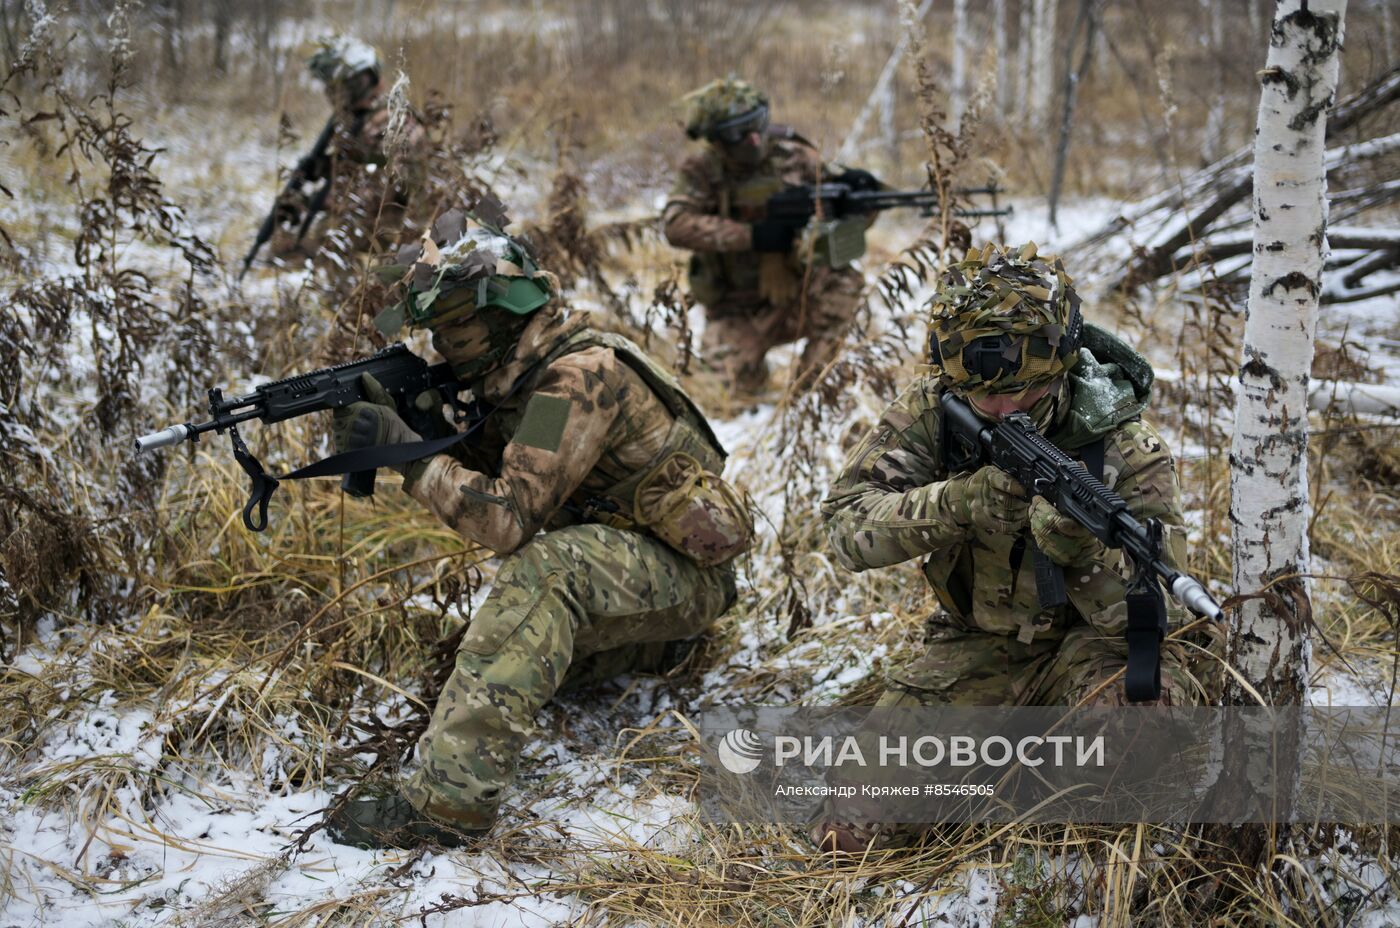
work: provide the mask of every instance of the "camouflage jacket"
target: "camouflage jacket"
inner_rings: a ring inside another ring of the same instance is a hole
[[[1068,625],[1084,618],[1105,634],[1120,634],[1126,624],[1125,586],[1130,573],[1120,552],[1101,549],[1090,566],[1064,568],[1070,606],[1042,612],[1037,597],[1032,557],[1024,556],[1016,572],[1011,565],[1016,535],[990,535],[978,530],[965,531],[952,519],[944,493],[949,474],[944,462],[940,388],[935,378],[926,377],[917,381],[885,410],[879,422],[851,454],[823,507],[829,538],[840,562],[858,572],[926,555],[923,571],[954,624],[1029,640],[1063,635]],[[1104,483],[1122,496],[1137,519],[1158,518],[1163,522],[1168,561],[1184,568],[1185,532],[1175,466],[1169,450],[1152,426],[1139,418],[1148,391],[1129,363],[1102,362],[1086,347],[1078,366],[1069,373],[1070,397],[1067,409],[1047,436],[1069,454],[1103,439]],[[1184,617],[1178,609],[1168,616],[1177,623]],[[1147,363],[1133,353],[1141,369]]]
[[[673,246],[700,252],[748,252],[752,248],[749,224],[762,218],[768,197],[786,187],[817,182],[840,172],[823,165],[817,149],[791,131],[774,125],[767,155],[751,170],[742,173],[727,165],[716,145],[709,144],[683,161],[662,216],[664,234]]]
[[[711,306],[715,304],[757,302],[760,255],[752,250],[751,223],[765,217],[768,198],[785,188],[832,179],[844,170],[840,165],[823,163],[816,148],[787,127],[771,126],[768,153],[754,168],[742,171],[727,163],[715,145],[708,144],[683,162],[662,216],[663,233],[670,244],[696,253],[690,265],[691,284],[699,302]],[[789,270],[797,274],[802,270],[795,253],[788,255]],[[818,266],[813,273],[857,274],[852,268],[835,271]]]
[[[609,521],[589,516],[590,504],[622,491],[676,449],[688,452],[716,474],[723,468],[723,453],[703,417],[676,386],[670,397],[659,396],[638,369],[647,362],[639,349],[622,339],[589,330],[586,314],[571,315],[552,304],[535,313],[508,361],[471,386],[475,394],[497,405],[479,437],[433,458],[407,491],[458,533],[498,553],[510,553],[528,542],[538,531],[583,521]],[[682,403],[680,418],[672,410]]]

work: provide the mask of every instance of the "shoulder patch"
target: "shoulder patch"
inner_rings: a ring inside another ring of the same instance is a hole
[[[552,453],[558,451],[564,430],[572,409],[572,402],[565,398],[542,394],[536,394],[530,397],[521,422],[512,439],[514,443],[536,448]]]

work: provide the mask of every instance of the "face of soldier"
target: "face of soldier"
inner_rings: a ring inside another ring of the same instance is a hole
[[[727,160],[740,165],[750,166],[758,163],[762,158],[766,145],[766,132],[769,120],[767,106],[761,106],[754,110],[717,127],[711,138],[720,148]]]
[[[1027,392],[1009,393],[981,393],[970,390],[967,395],[968,402],[978,413],[987,418],[999,421],[1014,412],[1028,412],[1049,390],[1049,383]]]
[[[473,312],[450,322],[430,327],[433,348],[446,359],[460,375],[491,352],[491,332],[480,313]]]
[[[332,107],[338,110],[350,109],[368,95],[377,83],[377,79],[372,71],[363,71],[347,79],[328,82],[325,86],[326,96]]]

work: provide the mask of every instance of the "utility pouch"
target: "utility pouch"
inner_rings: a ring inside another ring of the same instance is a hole
[[[708,306],[718,303],[725,292],[723,270],[720,255],[712,253],[693,253],[689,261],[688,268],[688,280],[691,293],[697,303]]]
[[[705,469],[694,456],[678,451],[668,456],[644,477],[635,490],[632,516],[636,524],[702,567],[712,567],[726,562],[749,548],[755,528],[746,499],[719,476]]]
[[[811,236],[812,264],[837,269],[845,267],[865,254],[866,247],[865,236],[866,222],[863,217],[851,217],[842,219],[817,222],[811,225],[807,234]]]

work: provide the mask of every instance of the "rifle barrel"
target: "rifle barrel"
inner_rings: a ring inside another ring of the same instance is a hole
[[[194,429],[189,423],[174,425],[162,430],[137,437],[134,442],[135,450],[138,454],[159,448],[177,444],[190,436]]]

